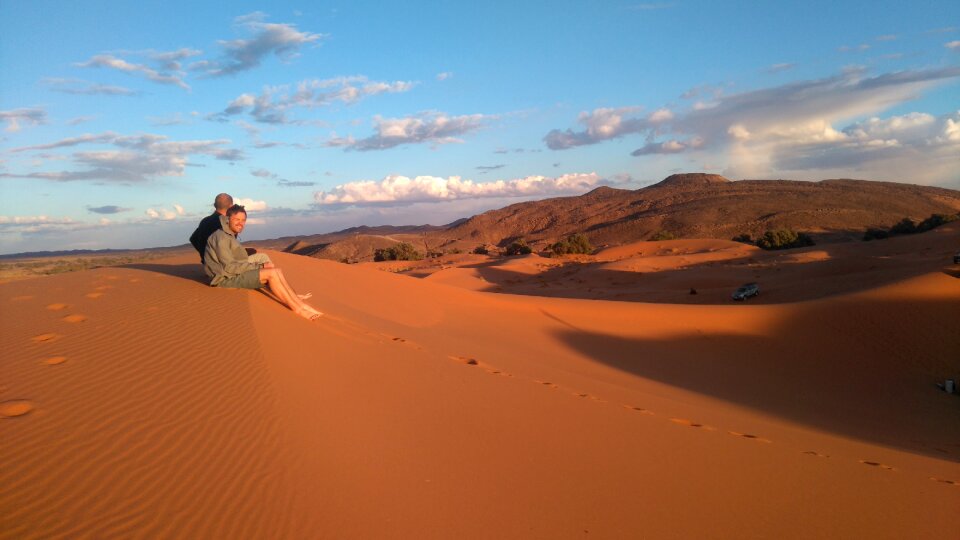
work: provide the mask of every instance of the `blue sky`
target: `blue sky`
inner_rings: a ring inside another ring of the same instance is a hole
[[[904,182],[960,189],[960,9],[956,2],[621,2],[583,1],[458,3],[444,2],[234,2],[0,1],[0,253],[41,250],[151,247],[182,244],[222,190],[247,204],[250,220],[245,239],[326,232],[363,224],[440,224],[523,200],[583,193],[600,185],[637,189],[677,172],[708,171],[734,179],[781,178],[808,180],[841,177]]]

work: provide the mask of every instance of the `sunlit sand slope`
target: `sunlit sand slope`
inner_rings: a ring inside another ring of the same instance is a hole
[[[0,286],[3,361],[0,367],[0,532],[3,538],[142,536],[344,538],[606,538],[853,537],[892,538],[941,536],[960,505],[960,397],[939,392],[933,382],[960,370],[960,280],[946,272],[923,272],[913,278],[810,302],[769,305],[679,305],[490,294],[357,266],[271,253],[297,290],[314,292],[310,302],[328,315],[314,323],[299,318],[262,293],[209,289],[190,257],[123,269],[102,269]]]

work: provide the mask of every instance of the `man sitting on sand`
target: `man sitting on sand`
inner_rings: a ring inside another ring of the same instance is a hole
[[[319,318],[323,314],[309,306],[293,290],[285,279],[280,269],[275,267],[272,262],[256,262],[251,260],[237,238],[244,229],[247,217],[244,206],[234,204],[227,209],[221,228],[212,234],[207,240],[203,259],[205,272],[211,279],[211,286],[220,287],[258,289],[266,285],[279,301],[301,316],[311,320]]]
[[[222,228],[221,221],[227,210],[234,204],[232,196],[226,193],[220,193],[215,198],[214,209],[214,213],[202,219],[197,228],[190,237],[190,242],[197,250],[201,257],[201,264],[203,264],[205,251],[209,236]]]

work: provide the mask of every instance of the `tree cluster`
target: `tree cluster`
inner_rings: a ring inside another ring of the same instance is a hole
[[[549,249],[555,255],[559,256],[567,254],[587,254],[592,253],[593,247],[586,236],[580,233],[577,233],[570,236],[565,240],[552,244]]]
[[[532,253],[532,248],[522,239],[518,239],[510,244],[506,247],[503,253],[504,255],[509,256],[528,254]]]
[[[401,243],[387,248],[376,249],[374,255],[374,261],[409,260],[422,260],[421,254],[409,243]]]
[[[767,231],[756,241],[756,245],[761,248],[767,250],[775,250],[796,248],[816,245],[813,240],[809,235],[803,233],[799,233],[790,229],[777,229],[779,230]]]
[[[908,234],[914,234],[924,232],[940,226],[960,219],[960,214],[933,214],[919,223],[918,223],[909,218],[904,218],[899,222],[888,229],[876,228],[871,228],[866,231],[862,240],[869,241],[875,239],[884,239],[893,236]]]

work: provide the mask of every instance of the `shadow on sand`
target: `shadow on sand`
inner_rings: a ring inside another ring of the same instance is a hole
[[[760,334],[704,334],[692,326],[686,335],[660,339],[641,339],[584,331],[567,323],[557,337],[576,351],[625,372],[737,404],[824,431],[960,463],[960,396],[943,393],[935,384],[946,378],[960,379],[960,306],[954,301],[865,301],[799,305],[789,318]]]
[[[653,303],[688,304],[709,304],[730,303],[730,294],[742,283],[759,281],[763,294],[750,302],[764,304],[804,301],[836,295],[858,292],[890,284],[939,270],[952,275],[955,270],[943,268],[951,261],[937,250],[927,249],[905,258],[892,258],[886,253],[892,248],[879,242],[856,247],[864,252],[853,256],[849,254],[849,244],[833,244],[690,264],[682,267],[638,272],[605,268],[606,262],[570,262],[545,269],[533,275],[516,272],[502,266],[503,259],[465,266],[476,270],[491,286],[483,291],[535,296],[597,299]],[[821,260],[797,261],[791,258],[811,251],[827,253]],[[697,257],[677,253],[676,257]],[[698,290],[698,295],[690,294],[691,289]]]
[[[204,272],[202,267],[198,264],[160,264],[137,263],[120,266],[122,268],[128,268],[148,271],[189,280],[205,285],[209,285],[210,279]]]

